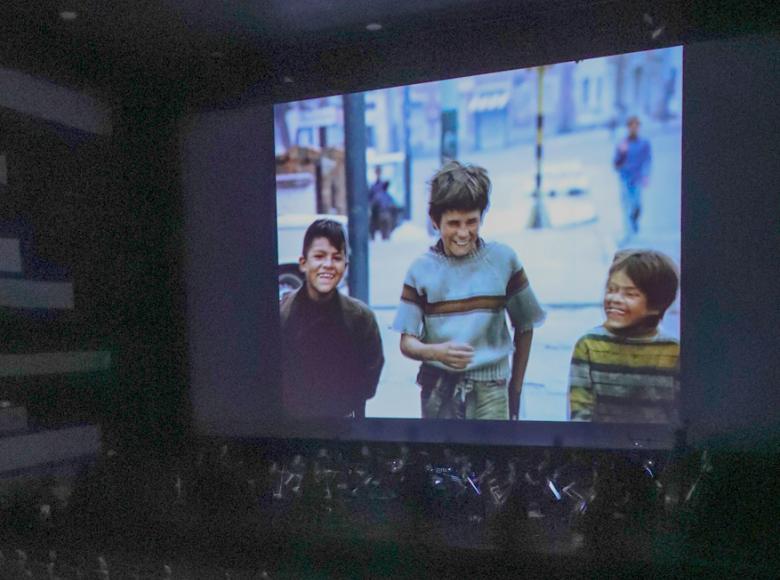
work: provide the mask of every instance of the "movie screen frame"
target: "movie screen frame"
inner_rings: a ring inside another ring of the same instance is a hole
[[[331,219],[345,227],[347,267],[338,275],[337,293],[355,296],[369,306],[381,338],[383,363],[375,391],[350,411],[338,410],[331,415],[286,407],[285,426],[302,436],[333,431],[340,437],[470,441],[510,440],[513,434],[511,388],[508,384],[507,416],[462,416],[461,410],[420,420],[424,410],[418,376],[421,363],[401,353],[400,333],[392,329],[412,262],[435,247],[439,234],[429,215],[430,181],[449,159],[484,168],[491,182],[490,202],[477,231],[486,246],[495,243],[512,249],[544,314],[544,321],[532,321],[533,335],[519,399],[519,424],[535,423],[533,433],[569,424],[587,444],[589,434],[619,432],[621,423],[660,440],[677,425],[679,394],[680,286],[669,301],[653,306],[653,278],[636,283],[647,313],[665,312],[645,334],[622,333],[619,323],[598,334],[612,312],[623,317],[630,308],[605,304],[611,264],[619,252],[649,250],[667,257],[680,279],[682,138],[682,46],[644,51],[278,104],[274,105],[280,298],[307,290],[302,253],[304,232],[317,219]],[[658,393],[648,398],[666,400],[663,412],[652,406],[638,414],[632,403],[624,416],[619,404],[644,398],[632,390],[637,373],[649,376]],[[609,361],[589,358],[594,350],[617,343]],[[331,401],[307,393],[313,405],[324,409]],[[577,392],[576,376],[597,377]],[[509,331],[517,321],[506,315]],[[518,341],[511,339],[509,360]],[[512,383],[511,369],[504,380]],[[606,388],[613,400],[603,397]]]

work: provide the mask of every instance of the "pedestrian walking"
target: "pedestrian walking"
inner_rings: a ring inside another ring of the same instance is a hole
[[[640,120],[635,116],[631,116],[627,121],[628,134],[617,146],[613,162],[615,168],[619,174],[621,185],[621,202],[623,218],[624,236],[624,241],[639,232],[639,222],[642,211],[642,190],[647,186],[651,165],[652,157],[651,146],[648,140],[639,136]]]

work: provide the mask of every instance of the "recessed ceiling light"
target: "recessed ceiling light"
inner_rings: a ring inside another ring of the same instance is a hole
[[[366,25],[366,30],[373,32],[374,32],[378,31],[382,29],[382,25],[377,22],[373,22],[375,23],[370,23]]]
[[[63,21],[70,22],[76,20],[78,16],[78,12],[74,11],[64,10],[59,12],[59,16]]]
[[[292,77],[288,76],[284,76],[282,80],[283,80],[284,83],[293,83],[294,81],[294,79]]]

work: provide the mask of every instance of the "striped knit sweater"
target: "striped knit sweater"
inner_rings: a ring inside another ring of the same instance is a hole
[[[602,326],[598,326],[579,339],[575,346],[570,368],[569,397],[570,419],[584,421],[647,423],[664,423],[677,421],[679,344],[675,339],[657,333],[648,337],[625,337],[616,335]]]
[[[416,336],[428,344],[456,341],[471,345],[475,350],[473,360],[464,371],[465,377],[477,380],[505,379],[509,376],[508,356],[514,348],[506,320],[507,312],[516,331],[525,332],[543,321],[545,315],[530,286],[524,270],[514,251],[504,244],[480,240],[474,252],[465,257],[450,257],[444,253],[439,243],[413,262],[406,274],[401,299],[393,325],[395,331]],[[444,370],[453,371],[450,367],[438,362],[425,362]]]

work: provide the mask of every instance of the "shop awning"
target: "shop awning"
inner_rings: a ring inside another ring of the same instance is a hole
[[[509,91],[493,91],[495,92],[480,93],[471,98],[467,108],[468,112],[473,113],[485,112],[503,109],[507,106],[510,96]]]

